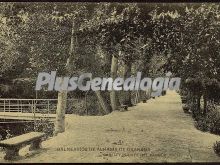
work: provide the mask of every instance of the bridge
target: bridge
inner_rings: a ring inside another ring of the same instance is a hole
[[[3,120],[9,120],[9,119],[13,120],[30,121],[36,120],[47,119],[54,121],[56,117],[57,99],[23,99],[5,98],[1,98],[0,101],[0,123],[4,123],[5,121]],[[77,99],[68,99],[68,101],[77,101]]]
[[[7,98],[0,98],[0,123],[9,122],[9,120],[11,124],[15,120],[16,120],[20,122],[31,122],[37,120],[45,119],[49,119],[51,121],[55,121],[56,115],[57,103],[58,99],[27,99]],[[73,105],[79,105],[80,103],[80,107],[82,107],[79,99],[67,99],[67,103]],[[135,91],[132,95],[134,100],[133,101],[134,104],[137,104],[140,93]],[[75,107],[70,107],[73,108]]]

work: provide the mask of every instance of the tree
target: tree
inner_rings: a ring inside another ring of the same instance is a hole
[[[205,110],[207,103],[207,89],[206,84],[210,84],[208,79],[214,79],[216,78],[219,82],[219,68],[218,64],[219,58],[219,31],[217,30],[219,27],[219,5],[213,4],[206,5],[197,5],[190,7],[185,6],[184,10],[181,10],[181,13],[176,13],[174,17],[172,13],[167,13],[162,16],[158,17],[156,26],[160,27],[160,31],[157,32],[161,36],[163,35],[164,40],[159,41],[165,43],[166,47],[161,49],[166,52],[168,58],[167,62],[164,66],[166,70],[172,71],[176,76],[180,76],[182,79],[182,86],[183,88],[187,86],[190,93],[191,93],[190,98],[191,96],[193,105],[198,105],[194,109],[200,113],[200,101],[202,94],[205,99]],[[170,44],[165,41],[170,41]],[[169,29],[169,31],[165,30]]]

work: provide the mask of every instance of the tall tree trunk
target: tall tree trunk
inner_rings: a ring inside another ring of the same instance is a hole
[[[131,95],[131,91],[130,90],[128,91],[124,91],[124,98],[123,103],[124,105],[128,105],[129,107],[132,106]],[[124,79],[125,79],[131,76],[131,65],[132,67],[131,62],[128,61],[128,63],[126,60],[124,68]]]
[[[144,60],[144,66],[143,64],[144,68],[142,68],[142,72],[141,79],[142,79],[148,76],[149,70],[149,60],[145,59]],[[150,98],[151,98],[151,90],[150,92],[151,89],[144,91],[141,90],[140,93],[140,98],[138,99],[146,100]]]
[[[151,97],[151,89],[148,89],[145,93],[145,95],[146,99],[150,99]]]
[[[201,96],[197,96],[197,107],[199,114],[201,111],[201,106],[200,99],[201,101]]]
[[[116,103],[117,107],[120,107],[121,105],[119,99],[120,91],[117,91],[116,94]]]
[[[54,133],[55,137],[58,133],[61,133],[65,131],[65,115],[67,104],[67,91],[59,91],[58,94],[58,100],[56,114],[55,130]],[[72,69],[73,55],[75,51],[77,44],[77,38],[75,34],[75,28],[76,28],[75,24],[75,20],[74,19],[72,23],[71,38],[69,54],[69,58],[67,60],[66,65],[64,69],[66,71],[64,71],[66,75],[72,75],[70,74],[74,71]]]
[[[111,112],[105,101],[102,96],[100,91],[95,91],[95,93],[98,99],[100,105],[104,114],[107,114]]]
[[[193,118],[195,118],[197,114],[196,100],[194,95],[192,93],[192,114]]]
[[[205,93],[203,97],[204,101],[204,109],[203,112],[205,116],[207,113],[207,97]]]
[[[62,91],[58,93],[58,101],[56,113],[55,131],[54,133],[55,137],[58,133],[61,133],[65,131],[65,112],[66,108],[67,96],[67,91]]]
[[[104,96],[103,98],[102,92],[103,93],[102,91],[95,91],[95,93],[97,97],[99,104],[100,104],[102,113],[107,114],[111,112],[111,107],[106,100]],[[108,73],[108,74],[110,73],[110,69],[109,69],[111,65],[111,59],[108,55],[105,62],[105,68],[103,68],[103,70],[105,74]],[[99,46],[97,47],[97,51],[98,53],[100,49],[101,51],[101,46]],[[103,51],[100,52],[103,53]],[[109,98],[109,95],[108,96]]]
[[[118,65],[118,57],[117,57],[113,55],[112,57],[111,70],[111,78],[114,80],[115,79],[117,75]],[[116,96],[116,92],[113,88],[112,91],[110,93],[110,99],[112,110],[114,111],[118,109],[117,105]]]

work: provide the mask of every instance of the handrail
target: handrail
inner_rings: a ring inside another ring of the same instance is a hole
[[[34,100],[39,101],[49,101],[47,100],[51,101],[49,100],[53,101],[57,101],[59,99],[23,99],[9,98],[0,98],[0,100],[4,100],[2,101],[7,100],[13,100],[17,101],[15,100],[24,101],[22,100],[26,101],[30,101]],[[77,99],[66,99],[69,100],[79,100]]]
[[[28,112],[33,114],[35,118],[35,113],[39,113],[39,112],[44,114],[46,112],[48,115],[55,112],[57,107],[57,103],[58,99],[22,99],[8,98],[2,99],[4,98],[0,98],[0,112],[13,112],[26,113]],[[77,101],[78,103],[78,99],[68,99],[66,100],[71,102],[73,101]]]

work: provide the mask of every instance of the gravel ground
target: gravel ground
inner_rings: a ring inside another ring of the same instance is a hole
[[[194,127],[193,121],[190,115],[184,113],[181,107],[180,96],[176,93],[170,90],[167,95],[154,99],[148,100],[148,103],[140,103],[125,112],[114,112],[105,116],[85,116],[67,115],[66,120],[66,132],[50,139],[42,143],[42,149],[30,153],[27,147],[23,148],[19,154],[23,157],[15,162],[17,162],[82,162],[220,162],[220,157],[216,156],[212,148],[215,141],[220,140],[219,136],[208,133],[201,132]],[[0,154],[0,162],[4,162],[2,151]]]

